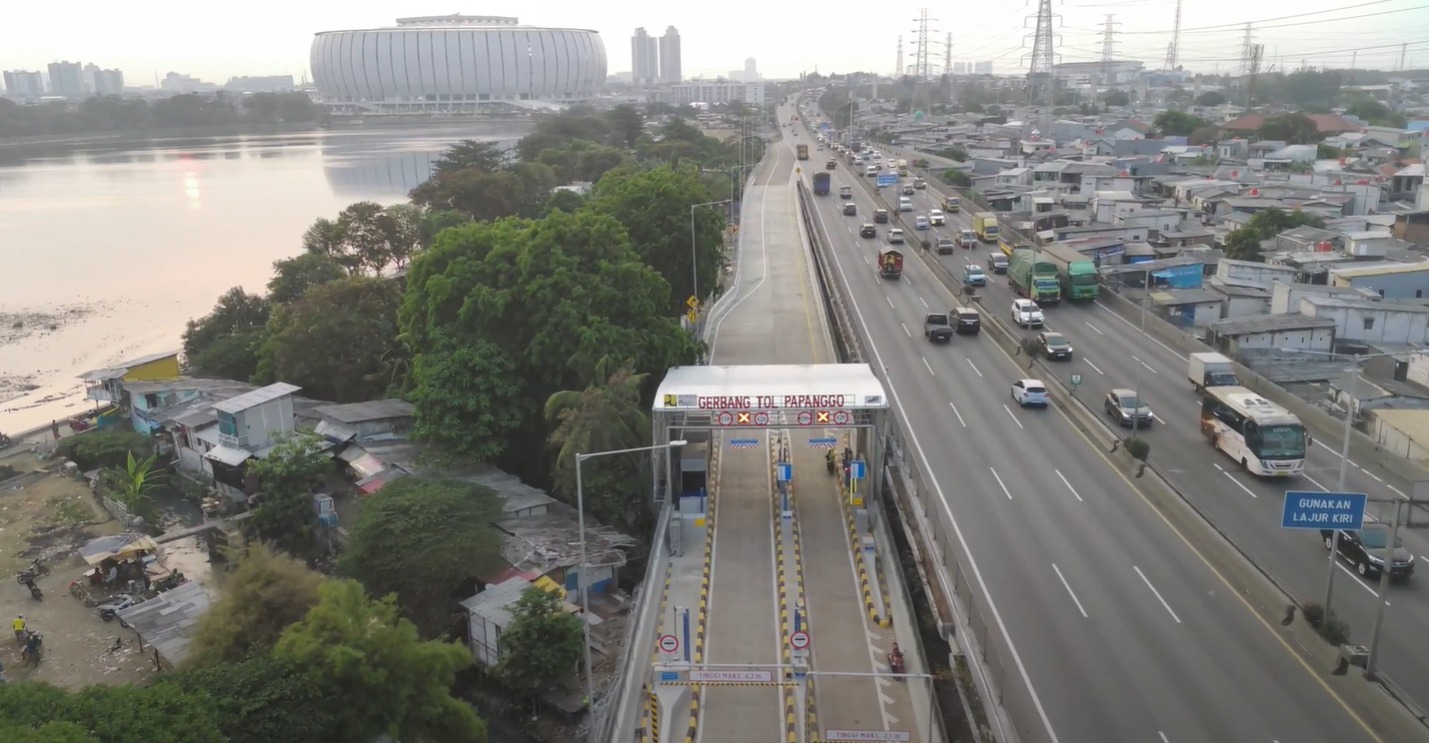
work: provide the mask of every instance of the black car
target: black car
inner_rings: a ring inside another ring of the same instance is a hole
[[[987,258],[987,265],[990,271],[996,274],[1006,274],[1009,262],[1006,255],[999,252],[995,252]]]
[[[842,214],[846,216],[853,216],[857,214],[857,205],[853,202],[850,202],[843,204]]]
[[[1104,411],[1121,426],[1126,427],[1148,428],[1154,423],[1155,416],[1148,404],[1143,400],[1139,399],[1136,392],[1130,389],[1118,388],[1110,391],[1104,399]]]
[[[874,224],[866,223],[861,226],[859,233],[861,238],[877,238],[877,229]]]
[[[888,210],[880,208],[875,210],[874,217],[874,223],[885,224],[889,222],[889,215]]]
[[[1038,342],[1042,349],[1044,357],[1049,360],[1071,360],[1073,356],[1073,349],[1070,343],[1062,334],[1055,332],[1041,332],[1038,337]]]
[[[1367,578],[1380,576],[1384,565],[1384,551],[1389,539],[1389,527],[1382,523],[1365,523],[1360,531],[1339,530],[1338,553],[1355,567],[1358,574]],[[1392,580],[1406,579],[1414,573],[1415,559],[1412,553],[1403,547],[1402,540],[1394,547],[1390,576]],[[1326,549],[1331,549],[1334,534],[1333,530],[1320,530]]]

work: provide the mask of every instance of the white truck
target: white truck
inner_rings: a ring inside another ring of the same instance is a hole
[[[1195,390],[1200,391],[1208,387],[1236,386],[1240,383],[1235,373],[1233,360],[1221,354],[1212,352],[1191,353],[1189,359],[1188,378]]]

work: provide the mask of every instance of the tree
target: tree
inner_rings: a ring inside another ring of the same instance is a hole
[[[1188,138],[1188,144],[1195,145],[1201,145],[1212,144],[1218,141],[1220,133],[1216,127],[1208,125],[1200,127],[1192,131]]]
[[[595,363],[593,377],[585,389],[555,392],[546,400],[544,417],[551,430],[548,441],[555,450],[555,486],[573,502],[575,494],[575,458],[577,454],[637,447],[649,440],[649,421],[642,404],[641,390],[648,375],[636,374],[628,364],[619,364],[609,356]],[[605,458],[588,463],[582,470],[585,479],[588,508],[600,519],[611,522],[630,523],[639,510],[640,488],[634,477],[640,471],[634,466],[638,459],[632,458]]]
[[[396,346],[397,313],[401,300],[399,287],[391,281],[366,277],[352,277],[312,287],[303,296],[274,314],[269,326],[269,336],[263,348],[260,375],[265,379],[286,381],[298,385],[315,398],[340,402],[353,402],[380,397],[385,391],[388,382],[381,374],[384,368],[383,357]]]
[[[1125,107],[1131,104],[1131,97],[1128,92],[1118,89],[1114,89],[1105,93],[1102,97],[1103,103],[1109,107]]]
[[[244,381],[250,379],[257,370],[259,356],[258,352],[266,336],[266,325],[270,317],[271,305],[267,299],[259,295],[249,294],[240,287],[234,287],[219,298],[213,310],[203,318],[188,321],[183,336],[183,349],[188,365],[200,374]]]
[[[1165,136],[1189,136],[1199,128],[1210,126],[1210,122],[1196,116],[1178,110],[1166,110],[1157,115],[1153,121],[1154,126]]]
[[[391,262],[392,256],[388,241],[389,232],[383,206],[374,202],[364,201],[351,204],[340,213],[335,223],[342,239],[342,253],[334,258],[355,276],[366,268],[378,273]]]
[[[447,210],[424,210],[419,224],[419,240],[421,248],[425,249],[434,243],[438,234],[443,230],[465,224],[471,221],[467,215],[459,211]]]
[[[290,660],[276,659],[267,651],[250,659],[200,668],[187,668],[177,674],[160,676],[157,683],[173,685],[202,699],[204,705],[212,714],[227,743],[270,743],[275,740],[290,743],[319,743],[332,740],[331,732],[338,727],[338,719],[352,712],[342,692],[313,670]],[[301,620],[306,611],[296,619]]]
[[[562,189],[554,192],[548,200],[543,210],[543,217],[554,211],[559,210],[568,213],[574,213],[587,204],[585,198],[575,191],[567,189]]]
[[[423,224],[425,217],[421,209],[410,204],[395,204],[384,208],[381,224],[387,244],[386,252],[390,263],[400,270],[405,268],[414,254],[426,244],[423,239]],[[386,265],[376,268],[379,274]]]
[[[502,657],[494,672],[503,684],[520,694],[535,695],[548,690],[568,677],[577,666],[583,650],[583,638],[580,620],[564,610],[560,595],[534,586],[526,589],[510,610],[512,619],[502,635]]]
[[[1260,243],[1286,230],[1305,225],[1324,228],[1323,218],[1296,210],[1290,213],[1277,209],[1269,209],[1255,214],[1246,225],[1231,232],[1226,239],[1226,256],[1237,260],[1262,261],[1263,256],[1260,250]]]
[[[943,180],[951,185],[962,188],[972,188],[972,183],[971,177],[966,173],[960,170],[954,169],[948,169],[943,172]]]
[[[335,260],[324,253],[305,253],[294,257],[273,262],[274,275],[268,282],[268,299],[271,303],[284,304],[296,301],[311,287],[336,281],[346,276],[348,272]]]
[[[516,412],[523,408],[523,390],[516,361],[500,346],[479,338],[468,341],[458,341],[447,331],[434,336],[427,352],[415,355],[412,375],[413,389],[408,397],[415,407],[414,434],[419,438],[440,444],[449,455],[459,455],[477,461],[491,461],[506,451],[508,438],[521,423]]]
[[[111,480],[117,487],[118,499],[130,513],[138,513],[149,506],[151,502],[151,490],[164,480],[165,473],[155,469],[157,452],[142,460],[136,459],[133,451],[129,451],[124,469],[115,468],[111,470]]]
[[[318,601],[323,577],[292,556],[275,551],[261,542],[248,547],[234,571],[223,584],[219,598],[201,619],[185,664],[184,669],[221,668],[269,653],[287,627],[303,618]]]
[[[1257,128],[1257,135],[1262,139],[1284,141],[1291,144],[1303,144],[1319,141],[1322,137],[1315,122],[1305,115],[1291,112],[1268,118]]]
[[[620,147],[633,148],[644,130],[645,118],[634,106],[620,105],[610,110],[607,115],[612,143]]]
[[[969,157],[968,153],[960,147],[947,147],[939,153],[942,157],[953,160],[957,162],[965,162]]]
[[[10,743],[102,743],[99,739],[91,735],[81,726],[72,722],[49,722],[35,728],[16,726],[0,725],[0,739]]]
[[[312,432],[301,432],[281,442],[263,459],[249,460],[246,473],[256,477],[261,494],[250,518],[243,522],[244,534],[251,540],[265,541],[295,557],[306,559],[317,554],[319,526],[312,498],[314,493],[320,492],[334,468],[323,439]]]
[[[687,297],[698,295],[701,299],[712,294],[724,262],[723,234],[725,221],[719,211],[709,208],[692,209],[692,205],[712,201],[712,194],[699,182],[697,171],[661,166],[626,178],[603,180],[598,185],[592,206],[620,221],[640,258],[659,273],[672,287],[666,311],[672,316],[684,309]],[[696,273],[703,279],[699,287],[695,287]]]
[[[1371,98],[1362,97],[1349,104],[1346,108],[1346,112],[1373,125],[1387,126],[1398,128],[1404,127],[1407,122],[1406,117],[1397,113],[1385,105]]]
[[[338,720],[329,740],[366,741],[384,733],[407,742],[486,743],[486,727],[469,706],[449,694],[457,671],[471,664],[470,651],[457,644],[421,640],[414,624],[402,618],[394,600],[369,601],[358,581],[344,580],[324,583],[319,602],[302,621],[286,629],[275,650],[275,658],[311,669],[339,691],[348,713]]]
[[[17,727],[39,730],[55,723],[70,723],[80,727],[96,740],[108,743],[226,743],[213,715],[203,704],[201,698],[172,685],[160,684],[146,687],[134,685],[112,686],[97,684],[72,693],[42,682],[0,683],[0,720]],[[73,729],[62,725],[58,729],[59,733],[73,737]],[[53,739],[41,738],[48,743]]]
[[[1195,100],[1196,105],[1204,107],[1214,107],[1222,105],[1227,102],[1227,98],[1224,93],[1217,91],[1205,91],[1197,96]]]
[[[486,172],[497,172],[505,166],[506,154],[496,143],[471,140],[462,140],[448,148],[433,165],[434,173],[440,175],[448,174],[474,168]]]
[[[336,221],[324,218],[318,218],[305,232],[301,240],[304,251],[308,253],[322,255],[340,262],[345,254],[345,241],[342,228]]]
[[[350,532],[340,563],[343,573],[360,581],[372,596],[394,595],[425,636],[441,636],[452,627],[456,600],[474,593],[477,577],[500,566],[503,535],[492,525],[501,518],[502,504],[494,490],[459,480],[432,480],[408,475],[392,482],[367,500]]]

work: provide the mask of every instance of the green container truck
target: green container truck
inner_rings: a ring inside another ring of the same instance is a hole
[[[1055,305],[1061,301],[1061,287],[1055,263],[1040,256],[1036,251],[1022,249],[1013,251],[1007,272],[1009,282],[1018,294],[1033,300],[1041,306]]]
[[[1070,246],[1053,243],[1042,247],[1042,257],[1056,264],[1064,295],[1072,301],[1093,301],[1098,297],[1100,288],[1100,278],[1095,263],[1084,254]]]

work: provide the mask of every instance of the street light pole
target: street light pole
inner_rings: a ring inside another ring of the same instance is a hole
[[[1386,545],[1380,577],[1379,594],[1367,661],[1364,674],[1367,679],[1374,680],[1376,675],[1378,656],[1378,650],[1384,616],[1388,603],[1387,599],[1390,586],[1394,554],[1398,545],[1398,535],[1401,522],[1401,499],[1397,495],[1393,499],[1395,512],[1388,541]]]
[[[698,287],[698,264],[697,237],[695,216],[697,208],[725,204],[733,204],[732,200],[727,199],[694,204],[690,205],[690,236],[692,267],[692,295],[698,304],[701,298]]]
[[[1342,434],[1341,456],[1337,484],[1337,492],[1345,492],[1346,485],[1354,405],[1358,392],[1358,382],[1360,375],[1359,357],[1357,356],[1355,366],[1351,368],[1352,378],[1345,411],[1345,423]],[[1332,532],[1328,561],[1328,574],[1323,608],[1325,622],[1329,619],[1336,570],[1339,535],[1339,530],[1335,528]]]
[[[589,453],[576,453],[575,458],[579,543],[579,561],[578,586],[581,599],[583,638],[583,658],[585,670],[585,702],[587,706],[594,705],[594,687],[591,642],[591,632],[587,577],[587,564],[588,560],[583,491],[582,465],[585,460],[603,456],[667,449],[686,445],[686,440],[675,440],[665,444]]]

